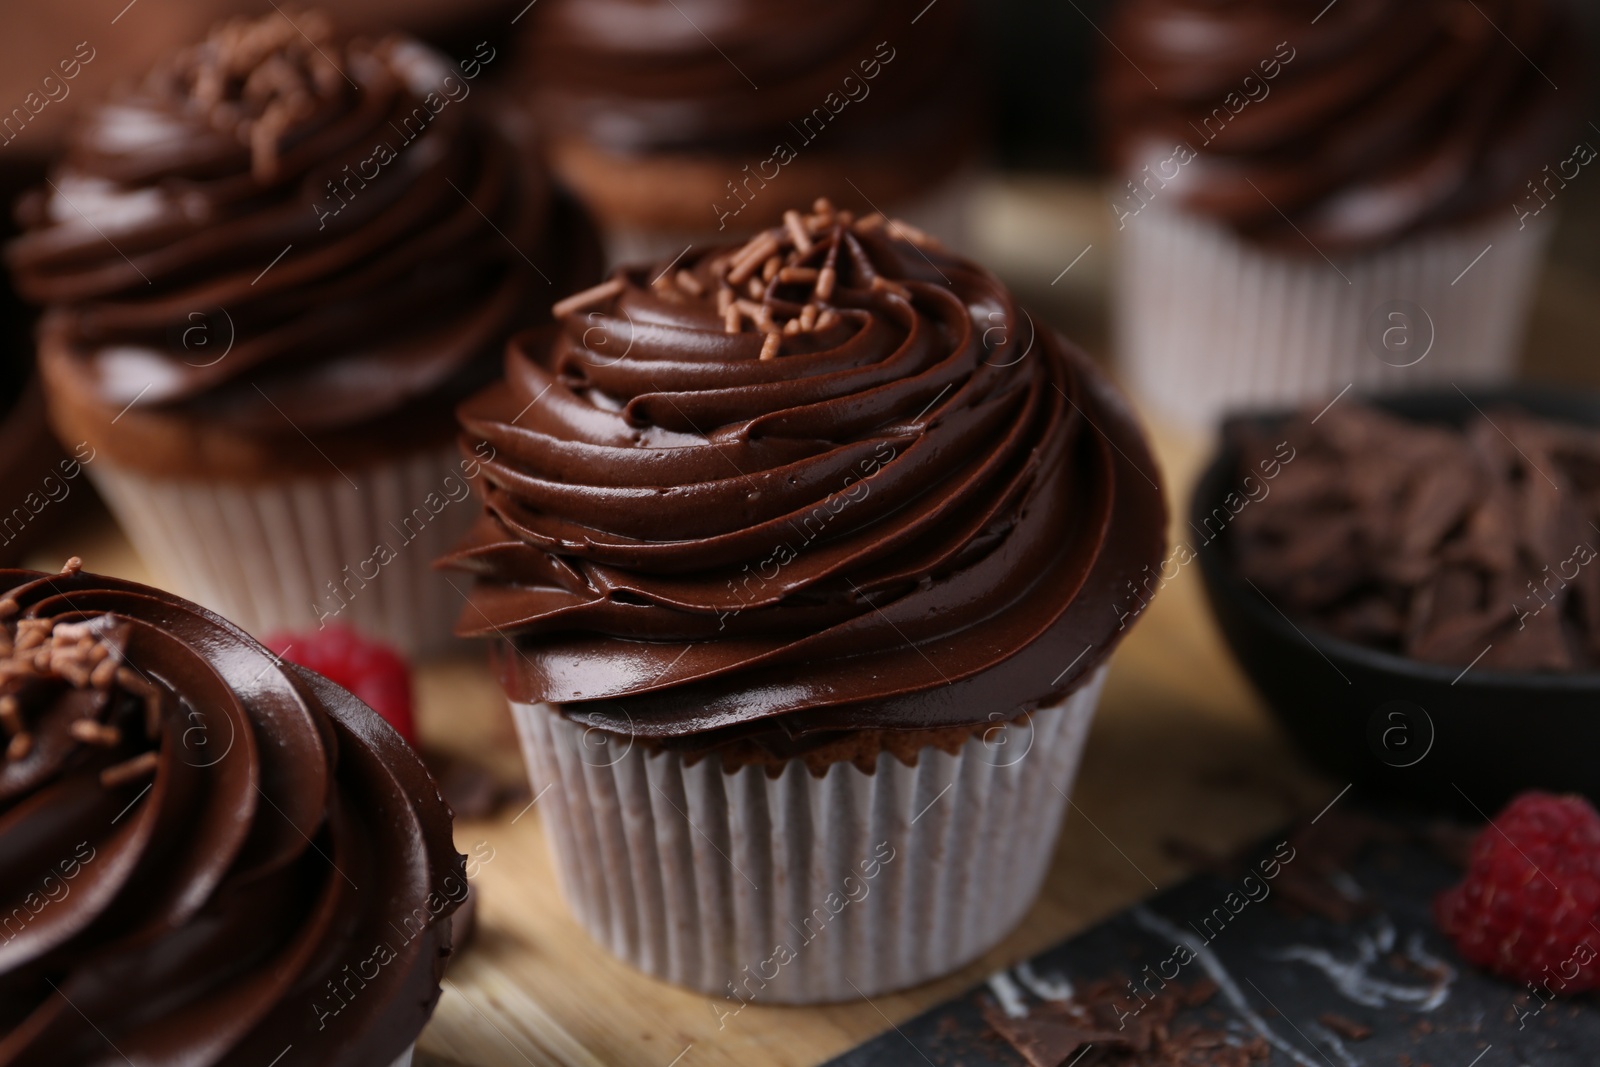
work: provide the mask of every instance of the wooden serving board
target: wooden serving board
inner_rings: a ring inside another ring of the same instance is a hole
[[[719,1002],[649,979],[607,956],[569,916],[556,884],[536,806],[490,820],[457,822],[457,848],[471,856],[480,903],[478,941],[452,967],[438,1011],[419,1043],[418,1067],[713,1067],[814,1067],[958,994],[989,976],[1185,878],[1189,872],[1166,853],[1163,843],[1176,838],[1218,853],[1234,850],[1301,815],[1317,813],[1347,784],[1317,777],[1289,746],[1245,683],[1210,621],[1197,569],[1191,564],[1168,583],[1116,656],[1044,891],[1019,928],[985,957],[947,979],[905,993],[830,1007],[782,1008],[751,1005],[719,1027]],[[1097,353],[1105,351],[1104,286],[1111,238],[1103,200],[1087,182],[1015,181],[984,186],[979,205],[977,258],[995,266],[1035,312]],[[523,774],[516,738],[500,693],[478,656],[419,668],[419,721],[425,743],[484,760],[509,781]],[[1600,335],[1596,282],[1579,261],[1548,269],[1541,288],[1525,364],[1535,375],[1600,383],[1600,361],[1585,358]],[[49,570],[76,553],[90,570],[144,580],[150,577],[105,517],[84,524],[33,563]],[[1180,509],[1209,445],[1156,428],[1170,501]],[[1590,200],[1570,199],[1567,218],[1595,219],[1600,187]]]

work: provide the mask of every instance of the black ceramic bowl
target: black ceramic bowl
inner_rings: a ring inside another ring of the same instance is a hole
[[[1346,641],[1286,616],[1234,571],[1228,525],[1206,545],[1194,540],[1210,604],[1232,651],[1260,693],[1313,764],[1367,793],[1418,801],[1432,808],[1491,814],[1518,791],[1529,788],[1582,793],[1600,804],[1600,673],[1518,673],[1428,664]],[[1368,402],[1395,414],[1421,421],[1461,425],[1480,409],[1513,404],[1542,417],[1600,427],[1600,396],[1520,385],[1501,389],[1458,390],[1369,397]],[[1206,531],[1205,519],[1237,485],[1237,457],[1225,442],[1197,485],[1191,505],[1191,530]],[[1270,425],[1287,417],[1282,411],[1235,418]]]

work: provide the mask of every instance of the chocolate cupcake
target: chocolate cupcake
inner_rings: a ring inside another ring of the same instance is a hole
[[[1025,913],[1043,880],[1107,661],[1130,619],[1116,609],[1128,581],[1161,558],[1165,513],[1151,455],[1131,414],[1083,354],[1029,317],[990,273],[877,215],[858,221],[824,203],[741,246],[694,252],[672,267],[622,268],[603,285],[564,302],[559,334],[526,333],[509,347],[504,379],[461,407],[465,449],[494,448],[479,485],[486,511],[448,564],[476,576],[458,633],[492,638],[571,907],[597,940],[647,972],[739,1000],[823,1002],[904,987],[947,973],[990,949]]]
[[[962,175],[978,151],[978,100],[969,9],[962,0],[948,0],[928,10],[922,0],[780,4],[719,0],[682,7],[667,0],[546,0],[527,13],[532,98],[548,130],[556,172],[581,196],[606,230],[613,263],[676,255],[688,243],[725,243],[779,222],[783,207],[822,196],[859,210],[894,210],[948,241],[962,236]]]
[[[467,485],[478,469],[454,456],[452,406],[490,379],[507,335],[541,318],[546,294],[568,291],[597,268],[594,242],[583,220],[554,196],[523,125],[474,86],[494,50],[454,63],[407,39],[364,40],[339,36],[321,15],[228,22],[83,118],[47,184],[19,205],[26,233],[7,249],[19,290],[47,308],[39,332],[40,363],[53,423],[64,441],[86,441],[98,456],[89,470],[142,554],[178,588],[257,633],[339,620],[416,651],[444,642],[460,599],[426,565],[470,524]]]
[[[1583,78],[1573,27],[1558,0],[1461,4],[1451,0],[1210,4],[1201,0],[1122,0],[1106,30],[1120,51],[1104,55],[1103,124],[1118,180],[1111,202],[1123,243],[1115,313],[1120,352],[1136,389],[1171,414],[1202,424],[1230,405],[1304,401],[1348,387],[1414,387],[1428,382],[1501,380],[1512,375],[1531,287],[1554,212],[1545,208],[1595,151],[1576,139]]]
[[[0,773],[0,1058],[11,1064],[178,1063],[204,1065],[315,1064],[319,1067],[386,1067],[410,1063],[412,1044],[433,1010],[451,943],[449,916],[466,892],[464,858],[453,849],[449,811],[417,757],[373,711],[320,676],[281,661],[236,627],[204,609],[159,590],[78,571],[75,559],[62,574],[0,571],[0,728],[7,740]]]

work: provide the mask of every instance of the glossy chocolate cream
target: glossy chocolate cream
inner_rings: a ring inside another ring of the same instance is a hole
[[[1574,109],[1586,95],[1576,30],[1557,0],[1344,0],[1330,5],[1324,0],[1123,0],[1105,29],[1117,47],[1103,52],[1102,120],[1111,155],[1140,203],[1167,198],[1264,242],[1334,250],[1380,245],[1425,227],[1465,220],[1493,210],[1508,211],[1571,154],[1579,128]]]
[[[1026,314],[992,274],[879,215],[857,221],[822,202],[742,247],[694,251],[674,265],[619,270],[602,286],[564,302],[559,329],[526,333],[509,347],[504,380],[461,406],[465,446],[487,439],[497,457],[484,468],[485,515],[448,563],[477,575],[458,633],[502,638],[498,659],[512,699],[556,704],[571,718],[604,729],[699,746],[754,735],[775,747],[846,730],[950,727],[998,721],[1066,694],[1106,658],[1123,630],[1118,605],[1130,580],[1160,559],[1165,515],[1153,460],[1130,412],[1084,355]]]
[[[448,409],[490,379],[506,335],[540,317],[548,296],[587,282],[576,247],[593,252],[592,236],[553,195],[522,121],[494,104],[482,82],[493,48],[454,62],[407,38],[346,38],[315,12],[227,22],[82,118],[47,183],[18,206],[26,233],[7,250],[19,290],[48,309],[40,330],[41,361],[59,431],[147,469],[183,472],[210,465],[225,474],[296,464],[326,470],[326,459],[414,446],[420,436],[448,440]]]
[[[748,156],[753,169],[782,143],[804,158],[817,152],[866,159],[919,152],[917,171],[928,185],[964,161],[980,92],[968,8],[962,0],[947,0],[927,10],[926,0],[838,0],[827,2],[720,0],[679,6],[667,0],[544,0],[528,13],[532,87],[542,121],[559,134],[579,136],[614,154],[642,156],[657,152]],[[726,176],[737,183],[746,176],[736,168]]]
[[[7,741],[0,767],[0,1065],[26,1067],[122,1062],[259,1067],[294,1049],[286,1062],[332,1067],[387,1067],[412,1044],[433,1009],[450,943],[450,915],[466,892],[464,859],[453,849],[449,811],[417,757],[373,711],[320,676],[282,661],[223,619],[162,591],[78,571],[74,559],[61,574],[0,571],[0,729]]]

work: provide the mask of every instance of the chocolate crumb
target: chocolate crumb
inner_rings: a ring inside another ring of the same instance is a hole
[[[525,778],[509,785],[501,783],[487,767],[468,757],[460,756],[429,748],[419,753],[438,786],[441,794],[458,821],[487,819],[504,810],[515,810],[525,805],[529,798]]]
[[[1049,1001],[1031,1005],[1025,1017],[1009,1017],[993,1000],[985,998],[979,1008],[990,1029],[1009,1044],[1033,1067],[1061,1067],[1094,1048],[1093,1063],[1107,1067],[1189,1067],[1202,1063],[1216,1067],[1244,1067],[1269,1060],[1270,1048],[1260,1037],[1244,1042],[1225,1030],[1176,1020],[1178,1012],[1202,1006],[1216,995],[1216,986],[1207,980],[1190,985],[1171,984],[1160,996],[1142,1003],[1136,1015],[1127,1011],[1127,983],[1113,978],[1085,985],[1068,1001]]]
[[[1383,841],[1396,842],[1405,836],[1395,826],[1360,815],[1330,809],[1314,823],[1302,821],[1289,830],[1286,842],[1293,858],[1279,862],[1271,880],[1273,905],[1294,915],[1313,914],[1340,923],[1348,923],[1378,910],[1368,895],[1345,874],[1370,845]],[[1224,879],[1238,879],[1249,873],[1260,859],[1260,850],[1254,846],[1231,855],[1220,856],[1189,842],[1168,839],[1163,845],[1168,854],[1194,869]]]
[[[1331,1012],[1326,1012],[1319,1016],[1319,1021],[1327,1028],[1345,1039],[1353,1041],[1363,1041],[1371,1037],[1373,1031],[1371,1027],[1342,1015]]]

